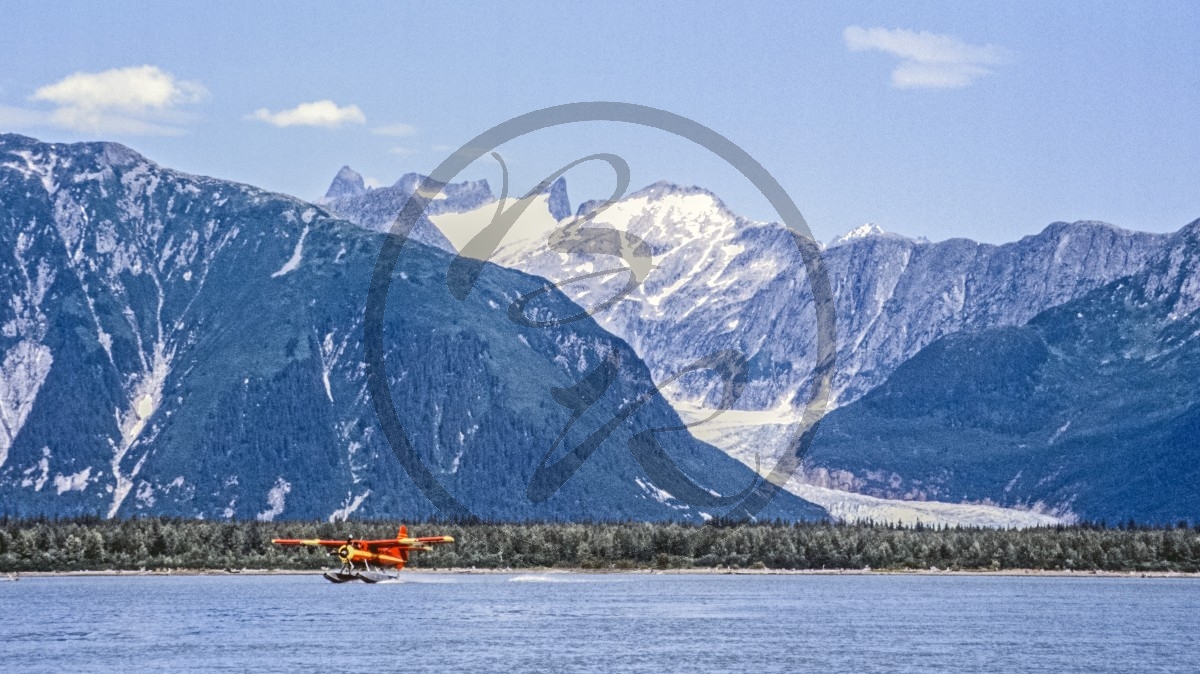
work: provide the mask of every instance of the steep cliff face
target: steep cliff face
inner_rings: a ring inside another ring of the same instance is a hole
[[[989,327],[1022,325],[1043,310],[1075,298],[1099,286],[1140,270],[1165,242],[1168,236],[1126,231],[1104,223],[1086,222],[1053,223],[1040,233],[1009,244],[994,246],[959,239],[936,243],[869,237],[827,250],[825,257],[835,279],[835,291],[839,304],[839,332],[846,335],[840,350],[840,402],[851,402],[882,382],[896,367],[937,338],[955,332]]]
[[[0,308],[0,513],[20,515],[160,513],[205,518],[418,517],[435,514],[383,440],[366,387],[362,319],[367,287],[384,236],[335,218],[322,208],[248,186],[170,171],[114,143],[59,145],[0,135]],[[634,460],[626,443],[639,430],[679,426],[679,418],[652,389],[648,372],[629,347],[588,320],[550,330],[518,325],[506,316],[510,302],[544,283],[519,272],[487,266],[465,301],[451,296],[445,281],[450,254],[413,240],[404,245],[385,315],[385,362],[398,413],[423,462],[443,485],[478,516],[499,518],[702,519],[722,511],[691,506],[654,484]],[[608,437],[555,495],[534,503],[526,495],[532,475],[559,439],[558,454],[577,446],[628,402],[647,394],[646,402]],[[751,471],[683,432],[662,433],[662,445],[678,466],[708,490],[733,494],[754,480]],[[550,393],[568,389],[613,358],[622,364],[612,385],[581,416]],[[821,509],[784,494],[768,514],[791,518],[825,516]],[[568,316],[579,309],[558,293],[549,293],[538,309]]]
[[[645,243],[654,267],[626,299],[594,316],[602,326],[626,340],[648,364],[656,381],[662,381],[708,353],[732,347],[747,356],[751,379],[735,407],[742,411],[693,428],[694,433],[753,465],[756,453],[765,463],[781,449],[808,396],[806,388],[816,346],[813,303],[800,253],[792,234],[780,225],[747,221],[735,215],[712,193],[661,182],[625,198],[600,213],[589,226],[625,231]],[[838,365],[834,382],[835,406],[851,403],[884,381],[896,368],[938,338],[961,331],[1022,325],[1038,313],[1140,269],[1165,242],[1167,236],[1124,231],[1102,222],[1053,223],[1040,233],[1006,245],[987,245],[961,239],[935,243],[916,241],[868,225],[834,241],[822,253],[836,303]],[[561,245],[552,248],[547,239],[569,221],[552,218],[533,205],[491,260],[559,282],[561,290],[583,306],[595,306],[619,293],[629,276],[623,272],[564,282],[629,264],[611,256],[565,253]],[[714,377],[691,374],[666,392],[674,407],[691,420],[708,416],[721,391]],[[490,221],[493,211],[490,206],[471,213]]]
[[[343,166],[335,176],[322,201],[328,202],[343,198],[351,198],[365,194],[367,190],[363,177],[349,166]]]
[[[1200,224],[1199,220],[1168,238],[1141,271],[1038,314],[1022,326],[995,328],[946,336],[927,346],[862,399],[830,414],[821,429],[806,468],[813,481],[881,497],[982,502],[1040,508],[1090,520],[1174,522],[1179,519],[1200,520],[1200,396],[1195,385],[1200,365]]]

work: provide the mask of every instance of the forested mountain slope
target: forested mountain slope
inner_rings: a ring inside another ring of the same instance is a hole
[[[0,355],[0,512],[15,515],[97,514],[115,517],[147,513],[213,518],[424,517],[435,513],[404,472],[380,433],[365,382],[362,320],[368,280],[383,238],[296,199],[243,185],[166,170],[118,144],[56,145],[8,134],[0,137],[0,299]],[[721,510],[689,506],[652,483],[632,457],[625,441],[641,429],[679,426],[674,410],[655,394],[608,438],[554,496],[535,504],[525,495],[532,474],[573,416],[551,389],[568,389],[609,359],[620,360],[619,378],[567,434],[558,452],[575,447],[631,400],[653,389],[647,371],[630,348],[588,319],[548,330],[515,324],[506,315],[511,301],[545,283],[538,278],[488,265],[464,302],[451,296],[444,281],[450,253],[410,240],[402,251],[385,315],[385,363],[397,410],[412,442],[438,480],[477,515],[491,518],[702,519]],[[753,482],[752,473],[717,450],[677,431],[660,435],[666,450],[705,489],[732,495]],[[823,510],[784,494],[767,514],[786,518],[823,517]],[[579,308],[552,292],[537,307],[552,315],[576,313]]]

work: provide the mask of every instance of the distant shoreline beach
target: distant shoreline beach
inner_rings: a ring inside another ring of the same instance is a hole
[[[883,576],[956,576],[1094,578],[1187,578],[1200,579],[1200,573],[1160,571],[1116,571],[1088,570],[1084,571],[1025,569],[991,570],[829,569],[716,569],[706,568],[684,569],[603,569],[550,567],[546,568],[513,568],[493,569],[471,568],[413,569],[400,572],[400,576],[429,574],[450,575],[460,574],[479,575],[561,574],[566,575],[731,575],[756,576],[785,575],[854,576],[872,575]],[[39,571],[14,574],[17,578],[90,577],[189,576],[254,576],[321,575],[326,569],[241,569],[237,570],[215,569],[156,569],[152,570],[113,570]]]

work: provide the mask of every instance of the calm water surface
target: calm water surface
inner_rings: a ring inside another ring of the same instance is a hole
[[[0,582],[0,671],[334,671],[338,672],[469,671],[628,671],[1081,672],[1200,671],[1200,579],[913,576],[764,576],[584,574],[448,575],[405,573],[404,583],[332,585],[317,576],[109,577],[22,578],[19,582]]]

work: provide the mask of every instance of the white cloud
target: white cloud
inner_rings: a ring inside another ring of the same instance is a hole
[[[330,100],[326,99],[301,104],[294,108],[273,113],[265,108],[257,110],[250,117],[279,127],[308,126],[334,128],[349,124],[365,124],[366,118],[360,107],[352,104],[340,107]]]
[[[388,152],[395,155],[402,156],[407,156],[415,153],[416,150],[406,147],[400,146],[396,146],[389,149]]]
[[[207,90],[197,82],[179,80],[155,66],[145,65],[92,73],[78,72],[36,90],[29,100],[55,105],[51,110],[0,106],[0,122],[10,127],[49,126],[89,133],[107,133],[131,135],[175,135],[185,131],[175,125],[186,118],[180,111],[181,106],[198,102],[207,96]]]
[[[852,51],[880,51],[901,58],[892,73],[891,82],[895,88],[960,88],[968,85],[978,78],[993,72],[992,67],[1005,62],[1004,52],[993,45],[974,45],[963,42],[951,36],[923,31],[919,32],[901,29],[850,27],[845,28],[843,35],[847,47]]]
[[[49,115],[48,120],[50,125],[82,132],[104,134],[137,135],[141,136],[178,135],[185,133],[184,129],[176,126],[154,122],[132,116],[111,113],[104,111],[65,107],[57,109]]]
[[[65,108],[142,113],[153,110],[162,110],[182,104],[197,102],[208,93],[199,83],[176,80],[173,76],[153,66],[145,66],[115,69],[97,73],[75,73],[53,84],[39,88],[31,98],[36,101],[49,101]]]
[[[417,130],[414,126],[402,123],[386,125],[373,128],[372,132],[378,135],[401,137],[410,136],[416,134]]]

